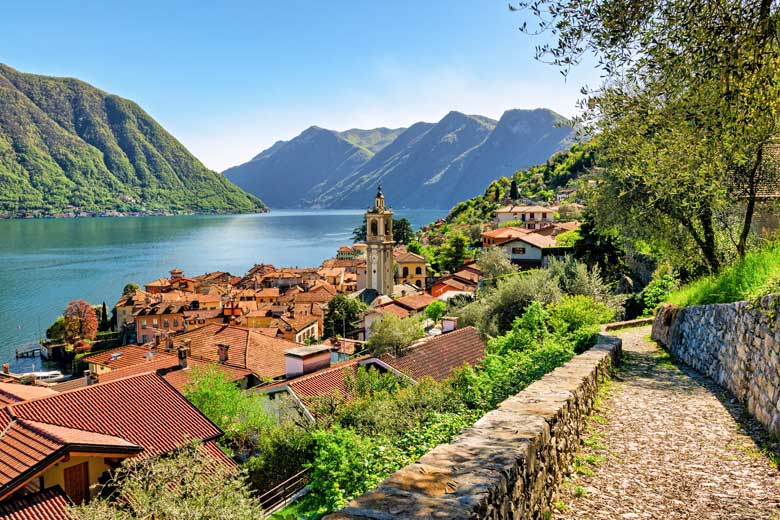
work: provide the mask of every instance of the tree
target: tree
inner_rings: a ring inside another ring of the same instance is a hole
[[[426,317],[430,319],[434,322],[439,322],[444,315],[447,309],[447,305],[443,302],[439,300],[435,300],[426,307],[425,312]]]
[[[46,338],[52,340],[61,340],[65,338],[65,322],[64,318],[60,315],[55,321],[46,331]]]
[[[400,318],[394,314],[390,313],[384,313],[381,319],[374,321],[371,325],[371,334],[367,343],[367,347],[372,354],[377,355],[387,352],[397,354],[416,340],[424,336],[424,332],[419,322],[415,317],[405,318]]]
[[[127,295],[132,293],[140,289],[140,285],[138,283],[132,282],[127,284],[126,284],[123,289],[123,295]]]
[[[393,219],[392,223],[393,229],[393,237],[397,244],[406,244],[414,240],[415,234],[410,222],[405,218]],[[353,229],[352,236],[353,243],[365,242],[367,237],[367,230],[365,218],[364,219],[360,226]]]
[[[190,381],[184,389],[183,394],[189,401],[221,429],[226,433],[219,443],[241,452],[253,451],[259,441],[258,433],[268,428],[274,421],[266,411],[266,398],[259,394],[244,392],[213,364],[203,368],[198,367],[193,370]]]
[[[190,443],[172,454],[149,459],[129,458],[113,474],[106,488],[115,490],[110,498],[97,498],[85,504],[71,508],[74,517],[95,520],[128,520],[134,518],[154,518],[160,520],[182,520],[194,518],[228,518],[242,520],[252,520],[264,517],[261,506],[248,487],[243,473],[230,466],[218,461],[208,454],[199,443]]]
[[[780,5],[772,0],[701,0],[693,6],[686,0],[532,0],[518,3],[539,19],[538,32],[551,31],[556,41],[538,47],[537,57],[562,68],[564,75],[586,55],[595,55],[605,78],[599,89],[586,91],[584,128],[601,141],[606,169],[595,205],[600,227],[617,227],[633,238],[652,241],[669,249],[677,248],[682,237],[692,242],[710,271],[720,267],[726,242],[715,224],[720,215],[741,212],[741,228],[734,246],[738,254],[744,256],[758,194],[768,172],[763,168],[763,144],[776,133],[780,110],[780,43],[777,37]]]
[[[410,222],[405,217],[397,220],[393,218],[392,228],[393,226],[393,237],[397,244],[407,244],[415,239],[415,234]]]
[[[339,336],[344,337],[355,328],[355,324],[359,321],[363,313],[367,308],[366,304],[355,298],[350,298],[343,294],[338,294],[328,302],[324,317],[323,330],[323,337],[327,338],[335,336]]]
[[[407,245],[407,250],[412,253],[420,255],[423,255],[423,247],[421,243],[416,241],[410,241]]]
[[[514,201],[520,198],[518,187],[516,180],[512,178],[510,186],[510,198]]]
[[[441,247],[438,254],[438,261],[442,270],[449,271],[455,270],[458,266],[462,265],[466,257],[468,246],[468,239],[462,233],[456,232],[450,236],[447,240]]]
[[[367,238],[367,225],[364,217],[361,225],[353,229],[352,236],[353,243],[365,242]]]
[[[111,327],[106,304],[104,301],[100,312],[100,326],[99,330],[104,332],[109,331]]]
[[[476,262],[478,267],[482,270],[484,278],[489,282],[494,284],[498,278],[517,271],[515,267],[500,248],[496,247],[490,247],[482,250],[478,256]]]
[[[85,301],[81,300],[76,300],[68,303],[63,315],[64,321],[64,338],[71,343],[78,339],[89,340],[94,340],[98,330],[98,320],[94,308]]]

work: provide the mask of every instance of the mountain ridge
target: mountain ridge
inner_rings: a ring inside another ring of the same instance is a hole
[[[226,177],[244,189],[260,196],[273,207],[362,208],[370,201],[377,184],[381,181],[388,201],[396,207],[425,208],[448,208],[461,200],[480,194],[492,180],[545,161],[550,155],[571,145],[574,131],[567,119],[548,109],[519,110],[506,110],[497,121],[481,115],[470,115],[452,110],[436,123],[419,122],[402,129],[381,128],[368,130],[352,129],[342,132],[312,126],[282,146],[277,143],[255,157],[272,156],[289,143],[295,143],[297,154],[287,156],[287,169],[296,172],[297,192],[291,192],[289,187],[281,198],[276,196],[277,189],[271,181],[289,175],[291,171],[280,171],[268,160],[259,165],[254,159],[224,171]],[[352,162],[335,169],[324,159],[315,157],[320,151],[303,146],[305,135],[312,127],[336,135],[353,154],[362,153]],[[383,130],[387,133],[370,149],[344,137],[361,132],[373,132]],[[397,135],[387,135],[394,130]]]
[[[24,73],[0,63],[0,213],[7,216],[32,215],[42,216],[69,213],[139,213],[170,212],[227,213],[265,211],[266,207],[260,200],[229,183],[224,177],[208,169],[136,103],[92,86],[77,78],[61,78]]]

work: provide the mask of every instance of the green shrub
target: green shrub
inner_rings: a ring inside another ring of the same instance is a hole
[[[639,295],[643,306],[643,311],[642,316],[652,316],[656,310],[669,296],[672,291],[676,289],[679,285],[678,279],[671,274],[665,274],[652,280],[642,291]]]
[[[315,504],[326,511],[332,511],[343,507],[348,500],[373,488],[398,467],[404,458],[398,449],[383,443],[378,439],[361,436],[352,430],[336,426],[328,430],[319,430],[312,434],[315,445],[315,459],[307,466],[312,469],[309,484]]]

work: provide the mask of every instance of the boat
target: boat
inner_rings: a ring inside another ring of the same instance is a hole
[[[62,381],[66,379],[66,376],[60,371],[40,371],[36,372],[29,372],[21,375],[23,377],[34,378],[37,382],[48,383],[53,383]]]

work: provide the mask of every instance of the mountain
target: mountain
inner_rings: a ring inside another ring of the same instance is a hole
[[[276,144],[247,163],[223,172],[230,180],[276,207],[362,208],[370,202],[377,185],[380,181],[388,201],[395,207],[424,208],[446,208],[461,200],[481,193],[492,180],[544,161],[552,154],[569,146],[573,141],[573,130],[566,119],[550,110],[531,110],[509,110],[497,121],[481,116],[452,111],[437,123],[417,123],[406,129],[349,130],[345,132],[317,129],[329,135],[332,149],[314,148],[302,139],[310,129],[287,143]],[[294,143],[295,151],[276,163],[269,160]],[[277,186],[269,180],[289,177],[296,179],[291,186]]]
[[[313,126],[289,141],[279,141],[247,163],[225,170],[224,175],[238,186],[261,197],[272,207],[300,207],[357,170],[397,137],[404,129],[379,128],[370,130],[351,129],[342,133]]]
[[[217,173],[208,169],[134,102],[106,93],[79,80],[24,74],[0,63],[0,214],[12,215],[23,214],[45,215],[80,212],[179,212],[224,213],[266,211],[266,207],[258,198],[242,191]]]

